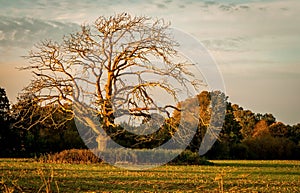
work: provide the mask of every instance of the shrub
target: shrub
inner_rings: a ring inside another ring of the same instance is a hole
[[[71,149],[69,150],[65,150],[61,152],[53,154],[47,154],[41,155],[38,159],[39,162],[54,163],[96,163],[100,163],[103,161],[95,155],[89,150],[85,149]]]
[[[197,152],[193,152],[189,150],[185,150],[173,160],[169,163],[172,165],[213,165],[213,163],[208,161],[205,157],[200,157],[200,156]]]

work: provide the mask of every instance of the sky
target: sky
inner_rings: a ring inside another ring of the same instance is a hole
[[[150,0],[146,1],[130,0],[48,0],[0,0],[0,87],[4,87],[11,103],[16,103],[18,94],[32,79],[30,72],[17,70],[29,62],[23,57],[37,43],[46,39],[61,40],[63,35],[75,32],[81,24],[88,24],[94,22],[96,18],[102,15],[108,16],[123,12],[127,12],[133,15],[161,18],[171,22],[171,26],[190,34],[205,46],[217,64],[223,77],[229,101],[257,113],[272,113],[278,120],[291,125],[300,122],[300,0],[294,0],[279,1],[275,0],[223,0],[211,1],[189,0]]]

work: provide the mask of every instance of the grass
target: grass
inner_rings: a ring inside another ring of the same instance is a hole
[[[300,161],[213,161],[216,166],[162,166],[151,170],[141,171],[128,171],[104,164],[66,164],[38,163],[28,159],[0,159],[0,192],[91,192],[193,192],[300,192]]]

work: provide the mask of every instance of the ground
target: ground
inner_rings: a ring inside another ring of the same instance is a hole
[[[300,192],[300,161],[230,161],[226,160],[220,161],[211,161],[216,164],[213,166],[161,166],[154,169],[143,171],[130,171],[103,164],[69,164],[39,163],[29,159],[0,159],[0,192],[77,192]]]

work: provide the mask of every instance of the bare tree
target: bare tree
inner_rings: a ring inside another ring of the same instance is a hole
[[[82,25],[80,31],[64,37],[61,43],[49,40],[41,41],[27,57],[31,64],[23,69],[32,71],[34,78],[29,86],[25,89],[25,93],[29,93],[33,100],[41,106],[55,104],[56,107],[77,115],[72,110],[85,114],[93,112],[98,117],[103,129],[107,130],[111,127],[116,127],[116,118],[128,117],[128,121],[142,118],[145,123],[153,113],[160,113],[169,118],[174,110],[181,111],[173,103],[160,105],[154,95],[158,92],[160,96],[164,95],[171,97],[174,101],[178,101],[177,93],[184,90],[188,92],[191,87],[197,85],[197,81],[193,75],[188,69],[189,65],[182,60],[178,60],[179,54],[176,49],[178,45],[173,39],[169,28],[170,24],[161,19],[156,20],[146,17],[134,17],[126,13],[108,17],[99,17],[93,25]],[[81,122],[92,128],[97,135],[101,135],[95,124],[86,116],[78,116]],[[66,108],[67,104],[71,104],[74,110]],[[180,89],[175,85],[181,85]],[[44,115],[50,117],[50,113]]]

